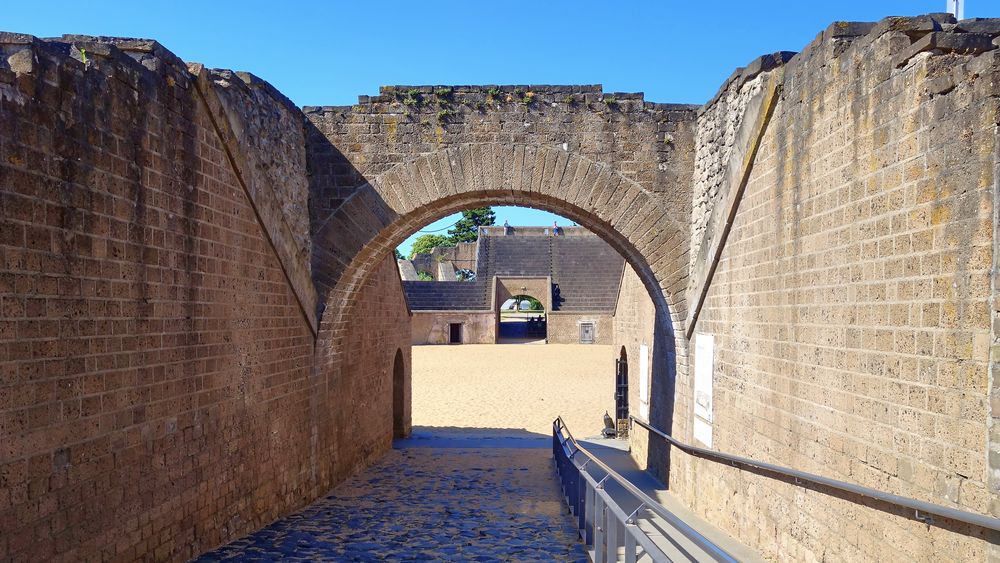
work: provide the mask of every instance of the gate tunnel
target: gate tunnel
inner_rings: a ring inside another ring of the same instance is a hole
[[[560,149],[516,144],[487,143],[458,145],[419,156],[365,181],[335,210],[322,219],[314,236],[313,275],[320,294],[321,310],[314,369],[319,374],[337,374],[341,369],[343,341],[350,328],[348,320],[362,298],[367,280],[401,242],[424,225],[463,209],[497,205],[512,205],[537,208],[558,214],[596,233],[625,258],[638,275],[654,304],[656,318],[652,343],[650,420],[662,428],[672,428],[674,391],[679,357],[686,357],[687,345],[683,328],[688,261],[688,236],[682,210],[671,210],[660,197],[617,172],[612,167]],[[661,469],[660,477],[666,481],[668,466],[665,448],[649,443],[649,466]]]

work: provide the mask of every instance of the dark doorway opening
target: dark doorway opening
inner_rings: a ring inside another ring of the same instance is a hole
[[[403,355],[401,349],[397,349],[394,360],[393,371],[393,434],[394,438],[404,438],[406,433],[404,408],[405,400],[405,369]]]
[[[458,344],[462,343],[461,333],[462,333],[462,323],[450,323],[449,326],[450,333],[449,342],[452,344]]]
[[[627,436],[628,430],[629,415],[628,394],[628,370],[627,353],[626,349],[623,345],[620,352],[620,356],[616,361],[616,375],[615,396],[617,433],[619,437]]]

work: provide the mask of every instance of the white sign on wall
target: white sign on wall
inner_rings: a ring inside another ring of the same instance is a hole
[[[641,419],[649,420],[649,347],[645,344],[641,344],[639,348],[639,414]]]
[[[695,343],[694,406],[694,423],[693,428],[694,438],[707,447],[712,447],[712,426],[713,418],[712,395],[714,360],[714,336],[709,334],[696,334]]]

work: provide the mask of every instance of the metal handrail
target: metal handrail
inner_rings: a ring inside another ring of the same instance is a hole
[[[930,514],[1000,532],[1000,519],[980,514],[952,508],[890,493],[864,486],[748,458],[686,444],[642,420],[630,415],[632,421],[689,454],[707,458],[718,463],[723,462],[758,468],[768,472],[792,478],[797,486],[802,486],[806,482],[870,498],[894,505],[915,510],[914,518],[930,524],[934,520],[926,515]]]
[[[601,490],[600,498],[595,504],[600,508],[607,509],[626,529],[626,561],[634,560],[635,540],[651,555],[653,550],[660,551],[636,526],[638,513],[645,509],[662,518],[715,561],[733,563],[738,561],[723,549],[701,534],[599,459],[576,440],[560,416],[553,423],[553,454],[571,506],[580,518],[581,530],[585,543],[589,543],[590,533],[587,527],[591,524],[590,515],[580,514],[594,498],[594,491]],[[640,502],[640,508],[628,515],[604,491],[604,483],[609,479],[614,481]],[[588,466],[597,466],[606,476],[599,481],[589,474]],[[586,497],[580,495],[578,475],[582,475],[587,486]],[[578,474],[567,477],[565,472],[567,461]],[[602,553],[599,538],[594,541],[594,553]],[[608,541],[616,542],[615,530],[611,530]],[[608,545],[607,554],[611,554],[619,545]],[[580,461],[576,454],[586,455],[586,461]],[[661,551],[662,560],[667,560]],[[633,550],[630,559],[629,548]],[[578,490],[572,491],[574,485]],[[563,432],[566,437],[561,439]],[[634,535],[628,538],[630,532]]]

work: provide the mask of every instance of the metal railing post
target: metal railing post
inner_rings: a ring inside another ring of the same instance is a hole
[[[638,530],[636,525],[626,523],[625,526],[624,559],[625,563],[636,563],[637,559],[637,547],[634,535]]]
[[[585,482],[586,491],[585,502],[587,509],[585,512],[585,532],[584,541],[585,545],[596,545],[595,540],[596,511],[595,492],[589,481]]]
[[[586,513],[589,507],[588,490],[586,479],[580,478],[577,483],[578,511],[576,515],[577,516],[578,528],[581,530],[585,530],[586,526]],[[580,470],[583,471],[584,464]]]
[[[593,545],[594,551],[594,563],[602,563],[606,562],[604,548],[606,525],[606,510],[604,506],[604,500],[600,494],[595,489],[595,512],[594,541]]]
[[[609,562],[617,562],[618,538],[618,521],[607,507],[606,510],[606,523],[607,527],[606,534],[606,560]]]
[[[570,503],[573,510],[574,515],[578,514],[579,510],[579,506],[578,483],[580,479],[580,470],[572,460],[569,460],[570,472],[570,478],[567,483],[567,492],[570,499]]]
[[[713,560],[723,562],[736,562],[734,558],[619,474],[577,442],[560,417],[553,424],[553,447],[564,495],[571,511],[575,510],[578,525],[584,544],[593,549],[594,562],[618,561],[618,547],[625,547],[625,560],[636,561],[639,548],[655,562],[669,561],[667,555],[636,522],[645,512],[663,519],[674,530],[677,537],[666,537],[668,541],[676,546],[681,536],[704,553],[695,555],[699,560]],[[628,515],[603,487],[608,480],[612,480],[639,502],[639,507]],[[604,473],[600,481],[595,480],[591,471]]]

